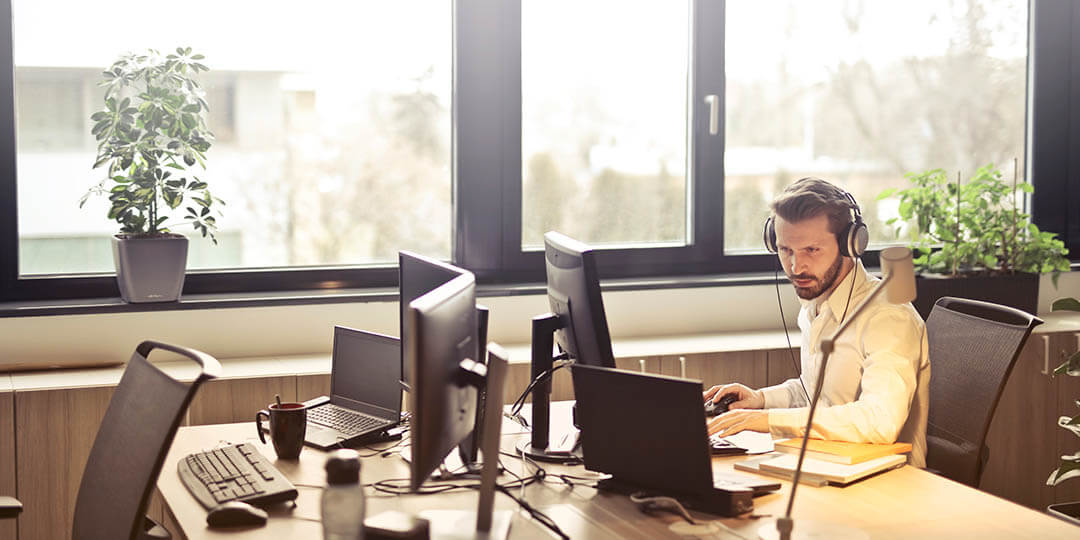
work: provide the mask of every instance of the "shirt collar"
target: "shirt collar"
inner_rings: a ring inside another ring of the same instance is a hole
[[[863,266],[863,260],[856,260],[855,264],[847,274],[826,298],[819,297],[814,299],[819,302],[814,311],[820,312],[823,305],[828,305],[828,311],[832,313],[834,321],[839,322],[843,312],[851,310],[852,306],[849,306],[848,297],[853,302],[858,303],[862,297],[862,286],[866,281],[866,270]],[[859,294],[855,294],[853,287],[860,289]]]

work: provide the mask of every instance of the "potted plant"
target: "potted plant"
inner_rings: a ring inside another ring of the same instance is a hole
[[[948,296],[972,298],[1008,305],[1033,313],[1036,309],[1039,273],[1053,272],[1056,285],[1057,272],[1069,270],[1068,251],[1054,233],[1040,231],[1019,208],[1018,199],[1034,190],[1030,184],[1018,181],[1016,172],[1011,184],[1003,180],[1001,172],[990,164],[978,169],[969,180],[951,182],[943,169],[936,169],[904,175],[914,185],[906,189],[887,189],[877,197],[881,200],[896,195],[900,198],[899,217],[888,220],[887,224],[896,226],[896,235],[901,235],[902,222],[912,225],[912,249],[919,255],[913,260],[919,272],[916,308],[925,319],[937,298]]]
[[[170,231],[171,212],[185,206],[180,222],[187,222],[216,244],[216,209],[224,202],[211,195],[206,183],[195,176],[196,166],[205,171],[206,153],[214,140],[204,118],[209,108],[196,78],[197,73],[208,71],[201,54],[192,54],[192,48],[180,48],[165,56],[155,50],[122,56],[103,72],[104,108],[91,116],[92,132],[98,143],[94,168],[106,167],[107,175],[81,199],[80,208],[90,195],[106,195],[111,203],[107,216],[121,224],[120,233],[113,237],[113,251],[121,297],[127,302],[156,302],[177,300],[182,289],[186,267],[187,237]]]
[[[1063,481],[1071,478],[1080,477],[1080,450],[1072,455],[1062,455],[1059,467],[1052,472],[1047,480],[1046,485],[1054,486]],[[1049,512],[1080,526],[1080,502],[1055,503],[1048,506]],[[1052,377],[1063,374],[1075,377],[1080,376],[1080,351],[1076,351],[1052,372]],[[1065,415],[1059,418],[1058,425],[1080,437],[1080,414],[1071,417]],[[1052,307],[1054,311],[1065,310],[1080,312],[1080,302],[1073,298],[1066,298],[1055,301]],[[1080,398],[1075,403],[1080,407]]]

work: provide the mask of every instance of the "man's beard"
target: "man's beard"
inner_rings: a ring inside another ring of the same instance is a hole
[[[795,286],[796,293],[800,298],[808,300],[816,298],[832,287],[838,277],[843,265],[844,258],[838,254],[833,264],[829,267],[821,278],[812,274],[787,275],[794,285],[794,280],[805,280],[810,279],[814,280],[815,284],[808,287],[803,288]]]

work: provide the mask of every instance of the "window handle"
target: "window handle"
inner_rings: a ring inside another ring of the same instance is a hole
[[[719,126],[719,96],[714,94],[705,96],[705,102],[709,107],[709,135],[717,135]]]

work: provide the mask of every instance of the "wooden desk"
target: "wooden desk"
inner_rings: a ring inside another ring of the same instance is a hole
[[[902,467],[844,488],[800,486],[793,517],[835,522],[863,529],[873,538],[1074,538],[1080,536],[1080,528],[1043,514],[912,467]],[[273,461],[273,447],[259,444],[253,423],[182,427],[165,462],[158,484],[174,532],[191,539],[214,538],[245,539],[249,538],[300,539],[320,538],[318,487],[324,484],[324,452],[305,447],[298,462],[276,461],[275,465],[295,483],[300,494],[294,511],[274,510],[266,527],[237,531],[214,531],[205,527],[206,512],[180,483],[176,470],[177,461],[189,453],[213,447],[222,442],[251,442]],[[549,515],[571,538],[597,539],[681,537],[675,531],[687,523],[669,514],[645,515],[626,498],[582,486],[570,487],[555,478],[525,488],[526,500]],[[382,496],[368,489],[367,516],[391,509],[415,512],[427,509],[476,509],[476,491],[429,495]],[[547,529],[533,520],[505,495],[496,494],[496,510],[515,510],[510,538],[552,538]],[[408,466],[397,456],[364,458],[361,481],[368,483],[381,479],[408,478]],[[755,498],[755,514],[782,515],[790,486],[786,482],[780,492]],[[746,538],[756,538],[756,531],[766,519],[724,519],[719,521]],[[589,476],[582,466],[568,467],[544,464],[546,471]],[[735,458],[715,458],[713,469],[730,471]],[[521,461],[503,455],[502,464],[520,475]],[[503,448],[525,436],[518,430],[507,429]],[[736,536],[716,533],[702,537],[732,538]],[[712,515],[694,514],[697,519],[716,520]],[[510,476],[504,473],[498,482],[509,482]]]

